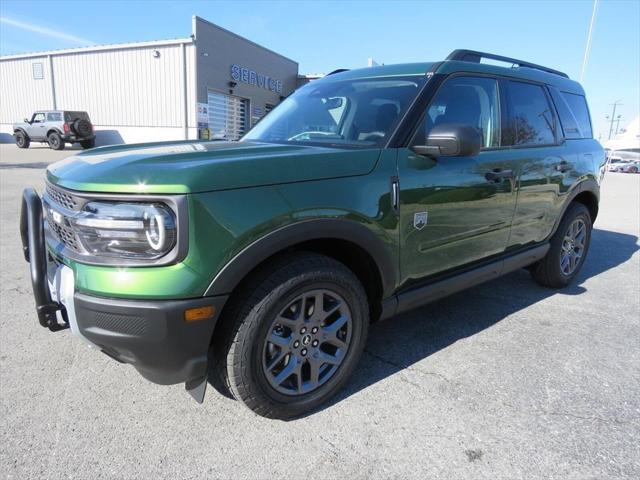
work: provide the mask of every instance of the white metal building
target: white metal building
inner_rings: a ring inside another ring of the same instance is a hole
[[[189,38],[71,49],[0,57],[0,141],[12,141],[12,124],[40,110],[58,109],[88,111],[96,132],[98,145],[198,138],[200,130],[208,128],[214,138],[237,139],[277,103],[296,88],[298,63],[195,16],[192,20],[192,34]]]

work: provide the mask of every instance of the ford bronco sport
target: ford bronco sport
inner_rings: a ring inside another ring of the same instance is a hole
[[[47,143],[53,150],[63,150],[66,143],[80,143],[83,149],[95,148],[95,136],[92,124],[87,113],[80,111],[57,111],[39,111],[34,113],[30,120],[25,118],[23,122],[13,124],[14,137],[16,145],[20,148],[28,148],[32,140]]]
[[[115,360],[133,365],[145,378],[162,385],[184,382],[188,391],[201,403],[208,381],[264,417],[287,418],[303,415],[329,399],[347,381],[363,351],[369,324],[526,266],[536,281],[551,288],[564,287],[574,279],[585,262],[598,209],[600,183],[605,162],[603,149],[593,136],[583,88],[560,72],[519,60],[460,49],[441,62],[376,67],[333,73],[294,92],[238,142],[179,142],[103,147],[83,152],[48,167],[42,199],[32,188],[24,191],[21,230],[40,323],[53,331],[67,328]],[[484,57],[508,63],[509,68],[483,63]]]

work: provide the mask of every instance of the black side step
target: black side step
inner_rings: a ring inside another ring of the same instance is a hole
[[[522,252],[473,269],[442,280],[438,280],[423,286],[418,287],[399,294],[395,297],[398,305],[394,308],[387,308],[383,309],[382,319],[388,318],[394,315],[417,308],[431,302],[493,279],[527,266],[543,258],[551,246],[547,243]],[[388,300],[385,304],[390,305],[394,303]]]

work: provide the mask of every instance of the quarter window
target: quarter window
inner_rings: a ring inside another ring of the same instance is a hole
[[[439,89],[427,110],[425,117],[412,143],[416,145],[425,144],[427,136],[434,126],[445,124],[462,124],[469,125],[477,129],[481,134],[483,148],[500,147],[500,113],[498,88],[496,79],[484,77],[455,77],[450,79]]]
[[[592,131],[590,119],[585,97],[581,95],[573,94],[565,92],[562,92],[562,96],[569,106],[578,124],[583,138],[592,138]]]
[[[52,122],[57,122],[62,121],[62,114],[60,113],[48,113],[47,116],[47,121]]]
[[[554,123],[554,117],[545,93],[541,86],[523,82],[509,81],[507,91],[507,101],[509,108],[509,118],[502,130],[502,145],[527,146],[534,146],[555,144]]]

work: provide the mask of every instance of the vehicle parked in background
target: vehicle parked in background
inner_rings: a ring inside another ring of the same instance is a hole
[[[21,223],[23,250],[29,263],[39,323],[53,331],[67,328],[114,359],[134,366],[145,378],[160,384],[185,383],[186,389],[201,403],[208,380],[217,388],[265,417],[288,418],[304,415],[335,395],[356,367],[365,346],[369,325],[526,266],[539,284],[555,289],[570,285],[584,265],[598,211],[601,175],[605,165],[603,147],[594,139],[584,89],[564,73],[524,61],[474,51],[456,50],[444,61],[373,67],[352,71],[337,71],[296,90],[238,142],[169,142],[96,148],[47,167],[43,199],[32,189],[24,190]],[[484,64],[481,58],[504,62],[508,67]]]
[[[623,173],[638,173],[640,169],[640,161],[632,161],[630,162],[626,162],[622,164],[621,165],[617,171]]]
[[[15,144],[20,148],[28,148],[32,141],[47,143],[53,150],[63,150],[66,144],[80,143],[83,149],[95,148],[95,137],[94,130],[87,112],[81,111],[52,110],[47,111],[35,111],[30,120],[25,118],[23,122],[13,124]]]

